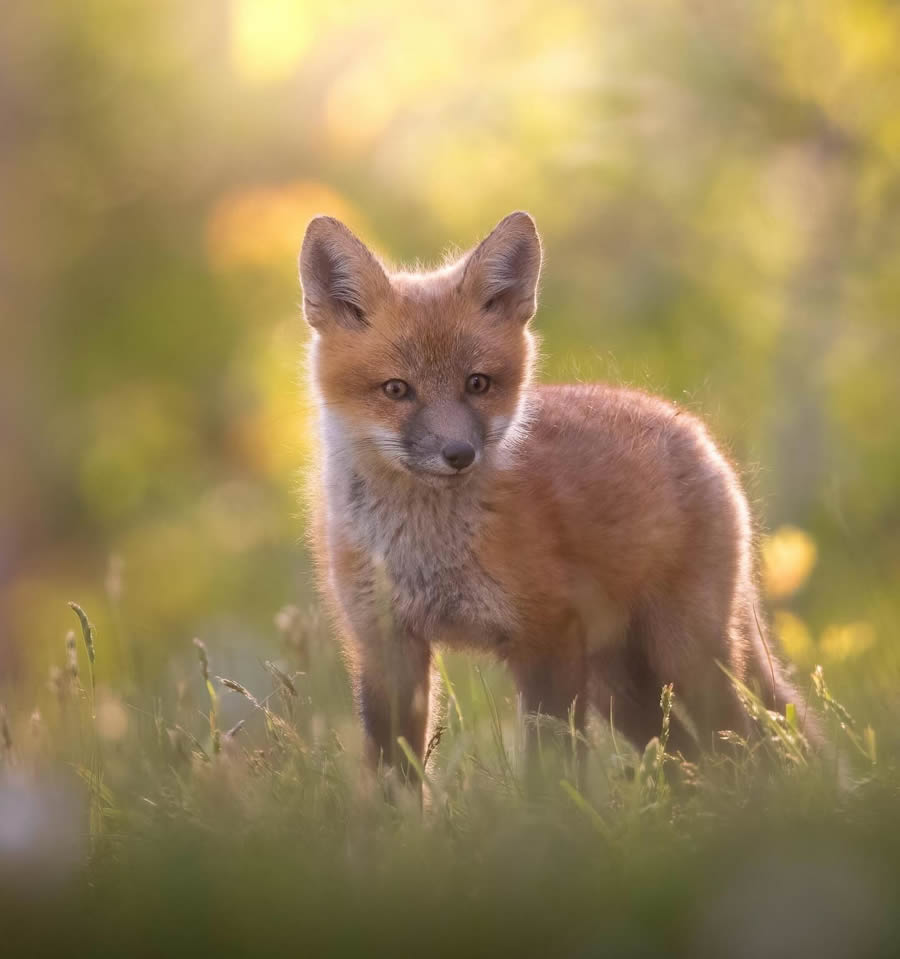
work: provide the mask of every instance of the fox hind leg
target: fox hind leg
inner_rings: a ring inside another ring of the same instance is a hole
[[[718,731],[732,730],[745,737],[749,733],[750,720],[726,670],[741,679],[744,672],[742,649],[729,628],[727,615],[720,617],[713,611],[706,610],[698,603],[685,602],[681,607],[673,603],[643,612],[634,622],[634,638],[644,653],[652,672],[664,682],[673,682],[676,701],[684,706],[695,727],[701,749],[715,751]]]
[[[640,752],[654,736],[660,735],[662,723],[661,691],[665,681],[652,669],[643,650],[630,630],[626,645],[596,652],[591,656],[590,665],[592,680],[592,702],[601,716],[612,724],[614,733],[622,733]],[[686,758],[695,758],[698,745],[686,727],[675,715],[671,715],[668,752],[680,751]]]

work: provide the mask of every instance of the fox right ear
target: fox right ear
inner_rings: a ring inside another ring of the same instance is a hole
[[[303,242],[299,260],[300,281],[302,286],[304,315],[311,326],[319,330],[332,322],[349,329],[361,329],[368,325],[370,314],[389,291],[389,282],[383,269],[373,254],[343,223],[331,217],[317,216],[308,225]]]
[[[478,299],[486,312],[504,314],[524,324],[535,314],[537,289],[542,259],[541,245],[534,221],[528,213],[519,211],[505,217],[470,255],[466,263],[462,283],[472,296]]]

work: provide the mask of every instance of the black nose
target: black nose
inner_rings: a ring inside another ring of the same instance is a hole
[[[455,441],[449,443],[443,448],[442,453],[444,459],[450,466],[457,470],[463,470],[472,464],[475,458],[475,449],[470,443],[466,442]]]

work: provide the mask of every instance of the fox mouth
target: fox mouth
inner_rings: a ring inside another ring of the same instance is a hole
[[[471,477],[474,472],[474,465],[463,470],[448,472],[441,471],[405,464],[410,473],[426,481],[430,481],[442,485],[456,485]]]

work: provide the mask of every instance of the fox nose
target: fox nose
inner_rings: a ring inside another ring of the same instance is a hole
[[[442,451],[442,455],[445,461],[454,469],[461,471],[471,465],[475,458],[476,453],[474,448],[470,443],[462,441],[454,441],[445,445]]]

